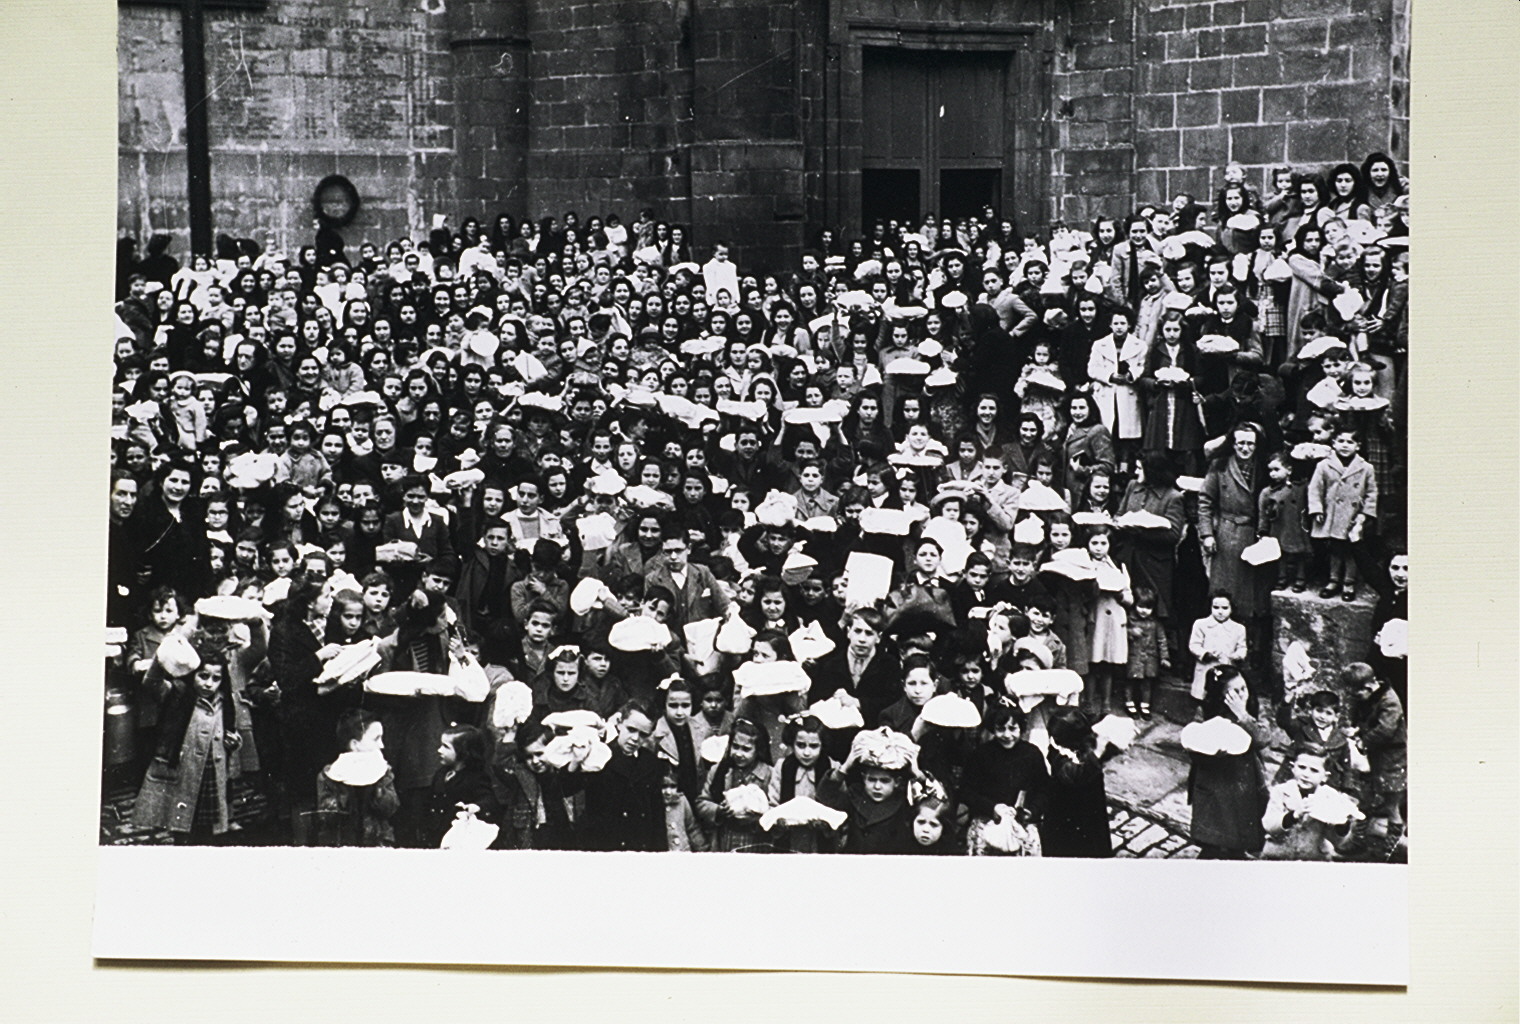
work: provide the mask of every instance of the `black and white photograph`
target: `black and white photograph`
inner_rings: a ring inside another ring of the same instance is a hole
[[[979,885],[1018,887],[1041,860],[1106,861],[1105,880],[1165,859],[1170,885],[1229,860],[1237,882],[1339,871],[1401,894],[1408,849],[1409,530],[1410,6],[1408,0],[840,0],[792,4],[713,0],[118,0],[119,139],[111,403],[99,833],[101,847],[198,847],[211,864],[240,850],[386,849],[434,874],[466,861],[529,878],[541,851],[588,854],[576,871],[633,879],[652,854],[786,854],[862,858],[885,879],[974,870]],[[775,859],[734,868],[762,904]],[[922,857],[1024,859],[960,867]]]

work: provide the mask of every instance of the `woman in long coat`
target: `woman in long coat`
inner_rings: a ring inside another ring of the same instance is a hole
[[[1259,458],[1261,434],[1254,424],[1241,424],[1232,431],[1229,448],[1212,466],[1205,478],[1199,498],[1199,531],[1209,570],[1210,590],[1225,590],[1231,593],[1235,619],[1245,622],[1267,611],[1256,568],[1241,560],[1241,552],[1256,540],[1257,529],[1258,495],[1265,481]]]
[[[1190,839],[1201,848],[1199,859],[1242,859],[1261,850],[1265,837],[1261,820],[1269,797],[1259,752],[1266,747],[1267,736],[1255,719],[1255,701],[1242,675],[1232,666],[1221,666],[1211,669],[1205,683],[1203,718],[1223,717],[1246,731],[1251,741],[1244,753],[1191,754],[1192,764],[1188,780],[1188,798],[1192,808]]]
[[[1157,603],[1155,611],[1157,618],[1170,623],[1173,615],[1172,598],[1177,548],[1182,539],[1186,518],[1183,494],[1176,486],[1173,467],[1167,455],[1161,452],[1147,452],[1143,457],[1140,471],[1124,492],[1118,511],[1119,515],[1142,511],[1161,516],[1168,521],[1169,527],[1125,529],[1118,534],[1118,560],[1128,567],[1136,587],[1149,587],[1155,592]]]

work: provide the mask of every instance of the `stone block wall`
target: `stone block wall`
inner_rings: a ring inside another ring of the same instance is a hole
[[[286,245],[306,244],[312,236],[310,195],[325,174],[342,173],[355,183],[363,204],[357,220],[343,231],[351,245],[365,239],[379,241],[420,229],[434,212],[454,213],[453,61],[447,46],[443,5],[384,0],[358,5],[342,0],[282,0],[262,12],[209,9],[206,24],[215,231],[258,238],[270,230]],[[122,6],[120,15],[119,229],[142,237],[163,230],[177,238],[171,251],[183,258],[188,253],[188,218],[185,206],[184,111],[179,13],[173,8]]]
[[[1372,4],[1334,0],[1082,0],[1057,17],[1059,60],[1056,75],[1058,146],[1052,167],[1055,216],[1072,223],[1087,223],[1098,213],[1122,215],[1139,202],[1165,201],[1181,191],[1205,201],[1221,186],[1223,165],[1234,160],[1248,167],[1248,180],[1259,187],[1268,184],[1271,168],[1285,163],[1299,169],[1322,169],[1346,159],[1359,163],[1370,152],[1385,149],[1401,161],[1407,159],[1408,79],[1408,0]]]
[[[1079,0],[1058,13],[1055,28],[1054,94],[1051,112],[1052,142],[1048,220],[1083,229],[1099,216],[1117,213],[1116,199],[1132,194],[1137,158],[1135,139],[1136,116],[1142,98],[1133,95],[1137,76],[1132,5],[1124,0]]]
[[[532,42],[529,129],[528,200],[535,215],[560,217],[569,208],[581,214],[617,212],[627,224],[644,206],[654,207],[661,218],[690,221],[690,145],[693,120],[692,0],[556,0],[531,4],[527,23]]]
[[[862,45],[1013,52],[1009,208],[1028,230],[1057,221],[1079,225],[1184,191],[1205,199],[1217,190],[1225,162],[1238,159],[1262,185],[1274,164],[1319,168],[1378,149],[1408,156],[1408,0],[943,0],[830,0],[800,5],[721,0],[281,0],[258,12],[212,9],[207,18],[216,231],[244,236],[271,230],[288,246],[309,240],[311,188],[325,174],[343,173],[357,184],[365,207],[345,234],[351,243],[424,233],[434,213],[463,216],[617,212],[630,220],[644,207],[689,226],[700,251],[726,236],[756,265],[790,264],[808,231],[857,224],[860,210]],[[186,254],[184,123],[177,10],[136,4],[120,7],[120,225],[124,232],[171,231]]]
[[[1142,69],[1138,85],[1136,194],[1141,200],[1163,201],[1182,191],[1205,200],[1222,184],[1223,165],[1233,160],[1246,165],[1250,183],[1266,187],[1272,167],[1285,164],[1300,169],[1322,169],[1346,159],[1359,163],[1370,151],[1402,148],[1404,140],[1391,138],[1390,58],[1394,45],[1394,9],[1403,2],[1368,5],[1351,0],[1218,0],[1214,2],[1152,2],[1137,10],[1137,61]]]

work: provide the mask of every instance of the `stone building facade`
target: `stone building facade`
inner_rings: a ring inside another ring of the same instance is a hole
[[[215,231],[252,238],[269,229],[286,245],[310,239],[312,187],[327,174],[351,179],[363,203],[346,235],[351,241],[423,234],[433,217],[616,212],[631,220],[643,206],[690,225],[698,248],[729,238],[742,262],[772,266],[792,257],[825,224],[854,234],[870,216],[954,213],[990,202],[1029,230],[1127,212],[1137,201],[1212,194],[1229,159],[1262,172],[1279,163],[1315,166],[1385,150],[1404,161],[1408,134],[1408,0],[821,0],[793,4],[727,0],[268,0],[254,9],[220,8],[206,0],[207,77]],[[171,6],[120,0],[120,229],[129,234],[169,231],[188,249],[179,13]]]

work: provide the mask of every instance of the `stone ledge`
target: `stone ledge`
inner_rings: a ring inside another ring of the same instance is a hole
[[[1340,597],[1320,598],[1316,588],[1300,593],[1285,590],[1272,592],[1271,600],[1274,629],[1272,660],[1274,671],[1281,672],[1284,652],[1295,639],[1303,643],[1314,666],[1314,673],[1307,681],[1300,683],[1285,682],[1285,697],[1289,699],[1302,690],[1332,689],[1346,699],[1348,695],[1340,691],[1339,672],[1346,664],[1367,659],[1371,644],[1372,620],[1377,594],[1369,587],[1362,585],[1357,600],[1348,603]]]

